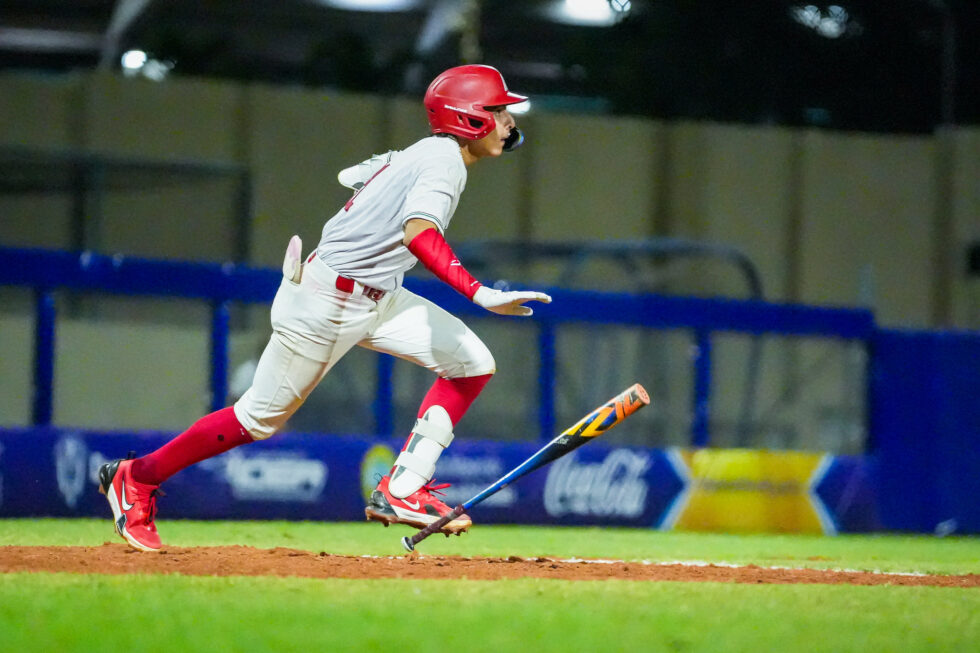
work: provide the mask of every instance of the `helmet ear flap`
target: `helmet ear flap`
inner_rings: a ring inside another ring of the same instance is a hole
[[[451,131],[449,132],[471,140],[477,140],[495,129],[496,124],[492,116],[488,115],[487,119],[458,111],[452,111],[450,120],[455,122],[458,127],[458,131]]]
[[[461,113],[456,113],[456,122],[461,126],[468,129],[481,130],[484,128],[485,122],[479,119],[469,115]]]

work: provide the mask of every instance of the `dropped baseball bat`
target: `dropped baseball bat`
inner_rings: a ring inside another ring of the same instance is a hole
[[[574,425],[563,432],[522,463],[469,500],[459,505],[438,520],[428,525],[413,535],[402,538],[402,543],[406,550],[413,551],[416,545],[429,536],[440,531],[444,526],[464,513],[468,509],[504,488],[519,478],[566,454],[609,430],[651,402],[645,389],[638,382],[609,400],[591,412]]]

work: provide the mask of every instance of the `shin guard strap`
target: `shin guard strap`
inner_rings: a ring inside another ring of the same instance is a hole
[[[435,469],[435,462],[423,458],[409,451],[402,451],[397,458],[395,462],[395,467],[403,467],[408,470],[417,474],[424,479],[432,479]]]
[[[448,447],[454,437],[453,430],[445,428],[445,426],[434,423],[424,419],[418,419],[413,429],[412,433],[427,438],[436,442],[444,448]]]

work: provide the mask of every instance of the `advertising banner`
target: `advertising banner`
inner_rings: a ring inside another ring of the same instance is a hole
[[[675,469],[685,480],[685,488],[661,524],[661,528],[700,531],[751,532],[836,533],[837,527],[814,489],[832,460],[830,455],[798,452],[776,452],[740,449],[702,449],[698,450],[672,450],[671,457]]]
[[[823,454],[737,450],[665,450],[637,447],[607,447],[598,442],[574,451],[510,485],[481,503],[473,512],[478,523],[620,526],[690,530],[830,533],[869,530],[876,527],[872,477],[863,457],[837,458]],[[181,471],[163,484],[167,495],[158,503],[161,517],[172,519],[265,519],[349,521],[364,520],[364,505],[381,475],[389,472],[402,441],[346,436],[283,433],[271,439],[240,447]],[[105,462],[154,449],[174,437],[168,433],[110,433],[50,428],[0,429],[0,517],[75,516],[109,517],[109,508],[97,490],[97,470]],[[457,440],[443,455],[437,467],[437,481],[452,483],[442,498],[452,506],[471,498],[537,451],[541,444]]]

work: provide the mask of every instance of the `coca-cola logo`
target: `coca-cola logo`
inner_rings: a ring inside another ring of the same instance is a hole
[[[568,514],[588,516],[635,518],[643,514],[649,487],[643,476],[652,464],[649,455],[624,449],[615,449],[600,463],[578,463],[573,453],[561,458],[550,466],[544,489],[544,506],[549,515],[558,517]]]

